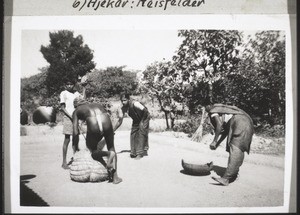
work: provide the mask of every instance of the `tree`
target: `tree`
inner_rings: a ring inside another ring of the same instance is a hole
[[[261,116],[268,113],[268,121],[274,124],[276,120],[280,123],[284,123],[285,117],[285,38],[280,31],[261,31],[256,33],[254,38],[250,38],[248,43],[245,45],[245,49],[242,56],[242,59],[237,69],[239,77],[245,80],[238,87],[233,88],[234,93],[238,95],[238,99],[244,102],[240,105],[255,115]]]
[[[121,66],[119,67],[109,67],[104,70],[97,70],[89,74],[88,80],[90,80],[89,84],[86,89],[87,96],[92,96],[103,97],[107,98],[115,96],[122,92],[126,92],[132,94],[134,93],[138,85],[136,77],[136,73],[125,70],[125,66]]]
[[[238,31],[228,30],[179,30],[178,36],[184,38],[182,43],[177,50],[177,54],[173,57],[177,70],[180,71],[183,81],[192,82],[195,87],[199,84],[208,83],[208,98],[203,103],[207,102],[211,103],[215,102],[213,96],[213,83],[218,80],[233,72],[235,67],[239,61],[239,50],[238,48],[241,44],[242,33]]]
[[[22,107],[28,111],[31,112],[39,105],[44,103],[43,101],[46,96],[47,98],[47,90],[45,86],[45,82],[47,75],[47,67],[46,67],[39,69],[41,73],[32,76],[28,78],[22,78],[21,81],[21,107]]]
[[[178,36],[184,38],[182,43],[179,47],[176,54],[173,58],[176,68],[179,72],[183,80],[191,84],[193,95],[186,100],[191,104],[202,105],[202,114],[204,114],[204,105],[216,102],[213,96],[213,87],[215,82],[225,77],[233,72],[235,67],[239,61],[239,50],[237,49],[241,44],[241,39],[242,37],[241,32],[230,30],[180,30]],[[200,141],[202,136],[202,127],[203,119],[193,138],[195,140]],[[202,85],[198,95],[196,89]],[[207,91],[207,95],[203,94]]]
[[[178,112],[183,110],[184,107],[179,103],[184,99],[182,95],[183,87],[181,79],[176,70],[170,61],[168,62],[155,62],[148,66],[144,72],[141,81],[141,86],[142,90],[148,93],[150,97],[154,97],[158,100],[161,110],[165,115],[167,129],[173,128],[174,124],[175,117]],[[169,121],[169,117],[171,120],[171,127]]]
[[[49,32],[50,43],[47,47],[42,45],[40,50],[44,57],[50,65],[48,70],[47,77],[45,82],[49,95],[59,92],[67,81],[71,81],[75,84],[79,76],[83,76],[87,73],[91,72],[95,68],[95,64],[93,61],[93,52],[88,46],[83,44],[83,38],[81,35],[74,37],[73,31],[63,30],[55,32]]]

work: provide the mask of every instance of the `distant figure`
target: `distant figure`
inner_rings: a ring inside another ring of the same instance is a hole
[[[114,131],[118,129],[122,123],[125,113],[128,112],[128,115],[132,118],[133,122],[132,124],[130,140],[131,152],[130,156],[133,158],[139,159],[143,157],[148,155],[148,151],[149,147],[148,139],[149,127],[150,115],[147,108],[144,105],[137,101],[131,100],[129,94],[121,94],[120,98],[123,106],[119,109],[117,114],[118,120],[114,128]]]
[[[86,145],[90,151],[93,159],[98,161],[102,163],[107,169],[109,177],[109,181],[115,184],[122,182],[122,179],[118,177],[117,172],[117,156],[114,145],[114,133],[110,117],[107,112],[102,105],[94,103],[89,103],[83,100],[75,99],[74,102],[75,110],[72,115],[73,119],[73,144],[78,150],[79,134],[79,120],[86,121],[87,126]],[[108,151],[103,151],[97,147],[104,136]],[[107,163],[103,160],[103,155],[108,157]]]
[[[67,82],[65,87],[66,89],[60,93],[60,100],[61,110],[64,114],[63,119],[63,133],[65,136],[63,144],[63,159],[62,166],[64,169],[68,169],[68,167],[66,159],[68,147],[70,141],[70,137],[73,133],[72,118],[73,111],[75,110],[73,103],[75,98],[85,98],[85,88],[83,88],[83,95],[81,95],[78,91],[74,92],[74,88],[75,84],[70,81],[68,82]],[[73,144],[73,152],[74,154],[77,149]]]
[[[20,110],[20,121],[21,125],[25,125],[28,124],[28,114],[24,109],[23,111],[21,107]]]
[[[210,145],[211,150],[215,150],[223,140],[227,137],[226,151],[230,153],[229,154],[228,165],[224,174],[221,178],[217,178],[213,177],[213,179],[221,184],[226,186],[237,178],[240,166],[242,165],[244,158],[244,152],[250,153],[250,146],[252,141],[252,137],[254,133],[254,128],[252,120],[248,114],[242,110],[234,106],[219,104],[213,104],[215,105],[205,107],[207,112],[208,112],[211,122],[215,129],[215,136],[213,141]],[[218,139],[220,134],[222,136]]]

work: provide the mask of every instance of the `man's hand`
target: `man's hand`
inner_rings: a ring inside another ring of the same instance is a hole
[[[217,143],[218,142],[214,141],[210,144],[210,149],[213,150],[215,150],[217,147]]]

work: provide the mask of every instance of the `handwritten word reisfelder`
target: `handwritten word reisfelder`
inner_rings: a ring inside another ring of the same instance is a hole
[[[136,1],[124,0],[75,0],[72,6],[80,11],[84,8],[90,9],[97,10],[100,8],[132,8],[130,9],[142,7],[143,8],[161,8],[166,11],[168,7],[198,7],[205,3],[205,0],[140,0]]]

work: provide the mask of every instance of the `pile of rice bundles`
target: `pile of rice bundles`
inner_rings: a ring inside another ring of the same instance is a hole
[[[80,151],[75,153],[73,162],[70,166],[70,176],[73,181],[80,182],[101,182],[107,180],[108,180],[108,173],[106,168],[99,162],[93,159],[90,152],[86,150],[82,150]],[[104,157],[103,158],[106,163],[107,159],[108,158]]]

